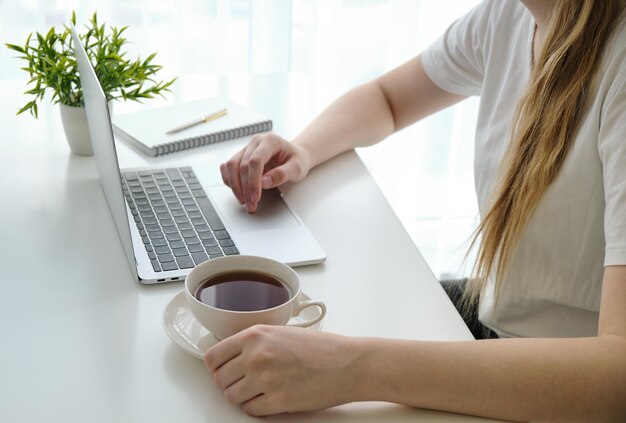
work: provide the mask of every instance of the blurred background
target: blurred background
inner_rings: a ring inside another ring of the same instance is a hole
[[[143,56],[157,50],[156,62],[164,67],[160,76],[165,79],[175,76],[193,77],[210,74],[253,73],[288,73],[305,75],[312,84],[314,109],[311,118],[346,90],[372,79],[412,58],[434,41],[453,21],[477,4],[477,0],[420,1],[394,0],[144,0],[107,1],[100,0],[0,0],[0,41],[21,45],[31,31],[46,31],[50,26],[66,24],[75,9],[79,25],[86,22],[96,10],[100,20],[115,26],[131,26],[125,35],[132,41],[129,50]],[[469,238],[478,221],[473,175],[474,130],[478,104],[477,99],[472,98],[396,134],[376,146],[358,151],[382,191],[437,277],[443,278],[466,275],[473,260],[463,263]],[[3,46],[0,50],[0,81],[25,84],[27,79],[13,53]],[[25,115],[15,119],[31,119]]]

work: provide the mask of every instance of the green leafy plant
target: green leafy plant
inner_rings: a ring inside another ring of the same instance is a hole
[[[126,60],[122,47],[128,42],[122,35],[128,27],[118,28],[110,25],[107,32],[104,24],[98,24],[97,13],[94,12],[84,33],[79,35],[105,94],[108,100],[120,99],[139,101],[169,92],[175,78],[167,82],[154,80],[155,76],[162,67],[152,62],[157,53],[152,53],[146,59]],[[50,100],[53,104],[59,103],[70,106],[84,106],[83,98],[70,28],[64,24],[63,30],[58,32],[53,26],[45,35],[38,32],[29,34],[23,46],[6,43],[6,47],[19,53],[18,57],[28,64],[22,68],[30,77],[25,94],[35,96],[17,112],[18,115],[28,110],[34,117],[38,116],[37,102],[42,100],[49,89],[52,93]],[[76,26],[76,17],[73,11],[70,22]]]

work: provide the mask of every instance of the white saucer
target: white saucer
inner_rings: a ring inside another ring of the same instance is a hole
[[[163,318],[163,326],[166,333],[171,339],[188,353],[197,358],[203,359],[204,353],[212,346],[218,342],[214,336],[198,322],[187,307],[185,292],[183,290],[170,301],[165,310]],[[308,307],[301,312],[298,316],[292,318],[288,323],[295,323],[312,320],[319,315],[319,309],[316,307]],[[321,330],[322,321],[310,326],[310,329],[317,330]],[[301,297],[302,301],[311,300],[306,294],[301,293]]]

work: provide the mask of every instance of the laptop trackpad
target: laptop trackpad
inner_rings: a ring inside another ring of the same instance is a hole
[[[257,211],[253,214],[249,214],[244,207],[237,201],[230,188],[224,185],[205,187],[210,196],[213,200],[226,224],[233,233],[239,233],[262,230],[296,227],[300,225],[299,221],[295,217],[284,202],[279,189],[264,190],[257,208]]]

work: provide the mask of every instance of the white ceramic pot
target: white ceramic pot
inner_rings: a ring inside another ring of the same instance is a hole
[[[72,153],[81,156],[92,156],[93,152],[87,120],[85,107],[77,107],[60,104],[60,108],[61,118],[65,134]],[[108,103],[110,112],[112,112],[112,102]]]
[[[81,156],[92,156],[93,152],[90,137],[85,108],[83,107],[77,107],[60,104],[60,108],[61,118],[65,134],[72,153]]]

